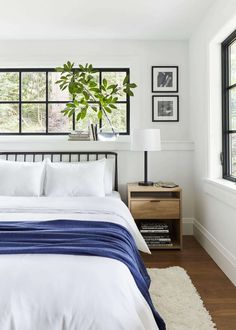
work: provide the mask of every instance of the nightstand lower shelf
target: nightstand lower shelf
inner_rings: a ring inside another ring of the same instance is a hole
[[[150,250],[163,249],[181,249],[182,245],[181,226],[181,220],[179,219],[135,219],[136,223]],[[160,244],[160,243],[156,245],[155,244],[151,245],[146,241],[146,237],[150,237],[151,236],[153,237],[158,236],[168,237],[172,240],[170,242],[166,242],[166,244]],[[162,232],[156,232],[152,230],[146,230],[146,232],[143,232],[142,225],[147,227],[147,229],[150,223],[152,226],[165,225],[168,227],[168,232],[160,233]]]

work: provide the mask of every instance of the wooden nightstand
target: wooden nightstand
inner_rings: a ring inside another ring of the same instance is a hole
[[[152,249],[182,249],[182,230],[181,207],[181,188],[177,187],[173,188],[166,188],[151,186],[140,186],[136,183],[128,183],[128,206],[142,234],[146,240],[151,250]]]

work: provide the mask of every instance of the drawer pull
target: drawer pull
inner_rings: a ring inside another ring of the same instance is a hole
[[[150,200],[150,202],[160,203],[159,202],[161,201],[159,200]]]

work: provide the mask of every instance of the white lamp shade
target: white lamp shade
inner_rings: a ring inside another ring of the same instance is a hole
[[[161,146],[160,129],[136,129],[132,131],[131,140],[131,150],[138,151],[159,151],[161,150]]]

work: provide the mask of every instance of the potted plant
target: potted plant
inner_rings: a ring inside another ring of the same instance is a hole
[[[92,64],[87,64],[84,66],[80,64],[78,68],[74,68],[74,64],[69,61],[61,67],[57,67],[56,71],[61,73],[60,79],[56,82],[62,90],[68,89],[72,100],[66,104],[66,108],[62,111],[64,115],[70,117],[74,115],[77,122],[78,121],[85,120],[89,111],[93,111],[97,113],[98,120],[101,120],[104,115],[108,122],[114,135],[116,134],[112,125],[109,115],[114,111],[118,111],[116,104],[118,100],[117,96],[121,90],[122,92],[130,96],[134,96],[133,89],[137,87],[135,83],[130,83],[128,74],[124,79],[122,86],[118,86],[118,84],[111,84],[104,78],[100,85],[95,76],[97,71],[93,68]],[[93,106],[98,103],[99,107]]]

